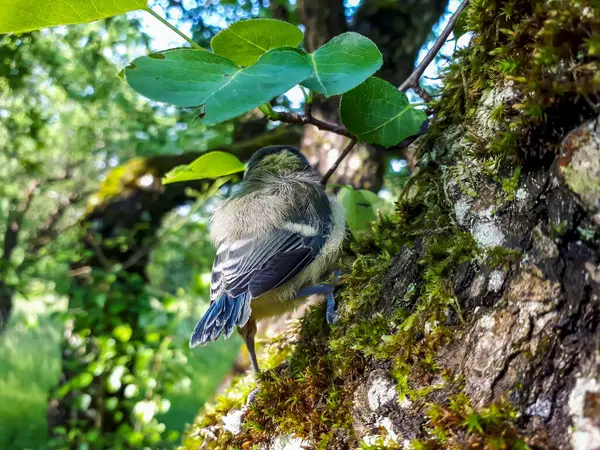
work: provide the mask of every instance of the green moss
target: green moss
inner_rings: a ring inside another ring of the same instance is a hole
[[[454,449],[465,448],[506,449],[525,450],[529,448],[525,439],[521,436],[516,427],[515,422],[518,417],[517,412],[509,402],[503,401],[491,404],[488,408],[475,409],[471,406],[469,398],[463,393],[453,396],[444,404],[429,404],[427,415],[429,419],[428,432],[430,438],[412,441],[413,449]]]
[[[120,196],[125,196],[129,192],[139,188],[138,182],[143,175],[148,174],[155,178],[156,175],[153,170],[148,169],[146,159],[142,158],[133,158],[126,163],[113,169],[107,176],[96,193],[90,197],[88,204],[88,211],[89,211],[115,197]]]
[[[552,239],[556,239],[561,237],[564,236],[567,230],[568,223],[567,220],[562,219],[559,223],[558,223],[550,221],[549,226],[550,236]]]
[[[571,1],[567,0],[473,0],[465,13],[466,28],[474,34],[471,46],[459,51],[446,74],[443,92],[435,104],[435,120],[430,134],[434,139],[450,124],[462,124],[476,117],[483,93],[496,87],[505,88],[509,86],[518,94],[518,102],[511,105],[499,105],[493,108],[490,115],[498,127],[495,138],[485,140],[487,147],[485,153],[499,154],[506,158],[519,159],[529,150],[536,151],[530,140],[532,134],[551,133],[554,127],[547,126],[553,117],[580,122],[581,112],[592,117],[595,112],[585,102],[586,97],[595,93],[600,77],[600,59],[598,31],[600,24],[600,6],[592,0]],[[573,110],[572,116],[565,113]]]
[[[502,268],[507,269],[511,265],[517,263],[521,260],[522,254],[517,250],[511,249],[504,247],[500,246],[496,246],[489,249],[488,250],[486,255],[487,257],[486,263],[493,269],[498,268]]]
[[[504,179],[502,182],[502,189],[506,196],[506,201],[513,201],[516,197],[516,193],[519,185],[519,181],[521,173],[521,167],[517,166],[515,169],[512,176]]]

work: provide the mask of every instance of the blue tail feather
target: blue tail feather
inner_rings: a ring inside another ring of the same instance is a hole
[[[250,296],[247,294],[242,294],[236,297],[224,294],[212,303],[202,318],[196,326],[190,340],[190,347],[207,344],[205,343],[216,340],[222,333],[227,339],[231,334],[236,326],[243,327],[249,319],[250,311]]]

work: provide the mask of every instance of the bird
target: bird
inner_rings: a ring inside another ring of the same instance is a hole
[[[194,329],[190,339],[190,348],[216,340],[222,335],[227,339],[237,329],[245,342],[254,374],[260,371],[256,356],[254,344],[258,321],[281,315],[296,308],[312,294],[325,294],[327,298],[326,319],[329,324],[336,321],[335,302],[332,283],[320,283],[324,276],[333,272],[339,259],[346,230],[344,209],[335,197],[326,193],[317,174],[306,158],[296,147],[276,145],[262,148],[253,154],[247,164],[243,179],[238,190],[215,211],[210,221],[210,237],[217,250],[211,275],[209,307]]]

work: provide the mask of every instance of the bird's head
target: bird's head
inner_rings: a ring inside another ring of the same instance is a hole
[[[246,171],[244,177],[245,181],[251,178],[259,178],[265,175],[283,176],[300,172],[312,172],[312,169],[307,159],[297,148],[289,146],[269,146],[261,149],[253,154],[247,165]]]

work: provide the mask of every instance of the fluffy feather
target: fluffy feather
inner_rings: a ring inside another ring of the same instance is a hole
[[[296,294],[302,287],[316,283],[337,258],[345,232],[344,212],[337,200],[324,192],[315,173],[309,167],[304,157],[298,156],[297,150],[288,154],[280,149],[264,151],[260,158],[251,162],[239,192],[223,204],[215,213],[211,221],[211,238],[218,248],[211,279],[211,305],[197,326],[190,342],[191,346],[199,345],[218,338],[222,334],[229,337],[234,326],[243,327],[249,319],[256,320],[280,314],[297,306],[302,299],[296,299]]]

